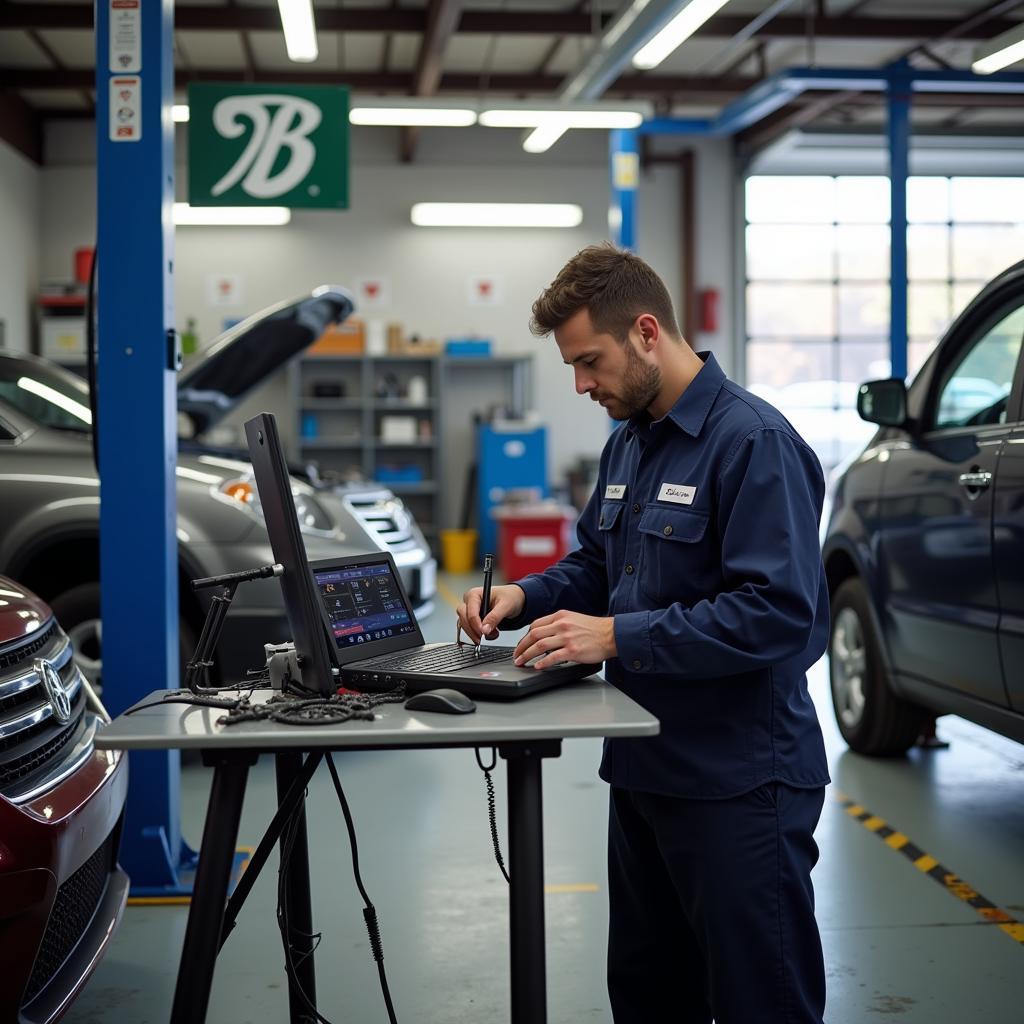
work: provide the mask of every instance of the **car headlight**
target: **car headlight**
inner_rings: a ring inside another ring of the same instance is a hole
[[[329,514],[315,498],[304,490],[293,486],[292,493],[300,528],[303,532],[324,534],[333,532],[333,523]],[[220,493],[238,502],[249,509],[260,518],[264,518],[258,490],[252,476],[244,476],[223,483],[219,489]]]

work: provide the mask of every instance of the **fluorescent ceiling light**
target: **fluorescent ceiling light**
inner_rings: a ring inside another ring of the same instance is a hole
[[[295,62],[312,62],[318,58],[318,48],[311,0],[277,0],[289,59]]]
[[[479,115],[480,124],[489,127],[522,128],[538,128],[559,125],[563,131],[574,128],[597,129],[636,128],[643,122],[643,114],[635,110],[620,110],[526,109],[503,108],[485,110]]]
[[[389,107],[357,106],[350,109],[349,120],[353,125],[392,126],[465,127],[476,124],[477,114],[472,109],[422,107],[418,108],[395,106]]]
[[[61,408],[86,423],[91,425],[92,419],[90,409],[85,405],[76,401],[60,392],[32,378],[23,376],[18,379],[17,386],[23,390],[42,398]]]
[[[412,223],[418,226],[484,227],[575,227],[582,222],[582,208],[575,204],[483,203],[417,203],[412,208],[411,215]]]
[[[557,123],[536,127],[523,141],[523,149],[530,153],[540,153],[546,151],[565,134],[568,129],[564,126]]]
[[[724,6],[727,0],[690,0],[686,7],[678,14],[655,36],[635,53],[632,60],[634,66],[641,69],[651,69],[656,67],[713,15]]]
[[[174,122],[179,123],[184,123],[189,121],[190,109],[187,104],[174,104],[172,107],[172,117]]]
[[[1018,26],[999,35],[977,51],[972,70],[979,74],[988,74],[998,71],[1024,59],[1024,21]]]
[[[291,210],[283,207],[192,207],[186,203],[175,203],[173,212],[175,226],[278,226],[288,224],[291,218]]]

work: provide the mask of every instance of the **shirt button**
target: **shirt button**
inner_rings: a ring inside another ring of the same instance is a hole
[[[628,575],[632,575],[634,572],[634,568],[631,564],[627,564],[624,569],[625,573]]]
[[[635,514],[639,514],[641,511],[641,507],[639,503],[634,503],[632,507],[632,512]]]
[[[673,529],[671,525],[666,525],[663,530],[664,536],[669,536],[673,533]]]
[[[642,666],[642,662],[638,659],[633,659],[632,666],[635,670],[639,670]]]

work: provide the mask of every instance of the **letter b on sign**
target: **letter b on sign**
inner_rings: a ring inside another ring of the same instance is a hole
[[[189,203],[194,206],[282,206],[294,208],[348,208],[348,89],[334,86],[275,86],[193,84],[189,88]]]

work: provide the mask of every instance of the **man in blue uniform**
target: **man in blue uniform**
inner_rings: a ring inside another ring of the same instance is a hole
[[[681,337],[665,285],[637,256],[605,244],[582,250],[534,303],[532,329],[541,336],[553,332],[562,358],[572,369],[577,393],[599,402],[622,427],[613,433],[602,452],[598,485],[578,523],[580,548],[544,572],[492,590],[491,606],[481,619],[481,588],[468,591],[458,610],[461,625],[473,641],[531,623],[515,654],[522,663],[539,655],[538,670],[563,660],[606,663],[606,678],[660,719],[659,737],[606,740],[600,775],[610,784],[608,985],[615,1024],[821,1024],[825,998],[823,962],[810,875],[819,854],[813,836],[829,779],[820,730],[804,673],[825,651],[830,613],[817,533],[825,483],[814,453],[775,408],[728,380],[711,353],[696,355]]]

